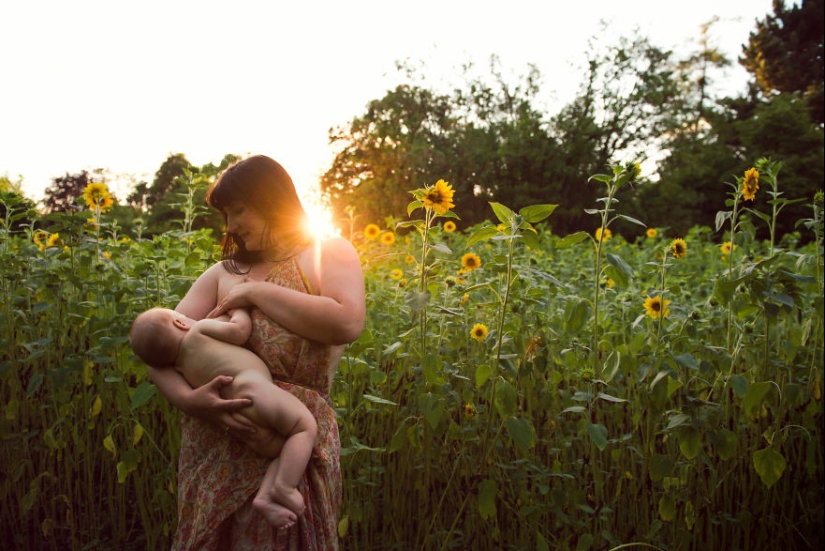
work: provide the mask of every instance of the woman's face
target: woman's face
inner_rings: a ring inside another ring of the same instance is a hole
[[[241,202],[233,202],[225,208],[227,232],[234,234],[244,243],[244,247],[249,251],[256,251],[263,249],[264,231],[266,225],[266,221],[262,215],[256,210]]]

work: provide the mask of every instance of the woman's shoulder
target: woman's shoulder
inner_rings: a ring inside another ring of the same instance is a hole
[[[339,258],[357,258],[358,256],[357,252],[351,242],[341,237],[330,237],[316,241],[316,247],[319,247],[323,258],[326,257]]]

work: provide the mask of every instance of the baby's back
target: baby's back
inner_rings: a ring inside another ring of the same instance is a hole
[[[218,340],[203,334],[195,326],[186,335],[182,341],[177,363],[175,367],[180,371],[189,384],[196,388],[204,385],[221,375],[235,377],[243,371],[251,369],[259,369],[268,371],[260,358],[253,352],[243,347]]]

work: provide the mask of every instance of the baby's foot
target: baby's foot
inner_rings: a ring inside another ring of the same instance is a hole
[[[297,515],[290,509],[276,502],[264,495],[258,495],[253,502],[253,507],[266,518],[269,523],[276,528],[281,529],[288,529],[295,525],[297,521]]]
[[[271,501],[289,509],[298,516],[303,515],[305,508],[304,500],[300,492],[295,488],[275,484],[269,492],[269,498]]]

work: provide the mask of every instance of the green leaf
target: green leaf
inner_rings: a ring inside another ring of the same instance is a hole
[[[475,375],[475,382],[477,387],[480,387],[486,383],[489,379],[491,375],[491,366],[488,364],[481,364],[476,368]]]
[[[523,232],[520,236],[521,239],[524,244],[534,250],[541,250],[541,243],[538,238],[537,234],[533,231],[529,230]]]
[[[623,403],[628,401],[628,400],[620,398],[600,392],[597,395],[597,397],[606,401],[607,401],[615,403]]]
[[[453,252],[445,245],[440,243],[435,245],[431,244],[427,244],[428,248],[430,248],[436,251],[447,254],[451,254]]]
[[[730,380],[731,386],[735,394],[740,398],[744,397],[748,389],[749,383],[747,378],[742,375],[737,374],[732,376]]]
[[[629,216],[621,214],[617,215],[617,217],[626,221],[643,227],[648,227],[643,222],[639,221],[639,220]]]
[[[519,214],[529,223],[536,223],[541,221],[550,216],[558,206],[554,204],[541,204],[539,205],[533,205],[525,207],[519,210]]]
[[[737,440],[736,434],[728,429],[722,429],[717,432],[710,432],[711,441],[719,457],[726,460],[736,456]]]
[[[787,465],[785,458],[779,453],[771,447],[754,452],[753,459],[754,467],[763,483],[768,488],[772,487],[781,477]]]
[[[398,404],[389,400],[376,396],[368,394],[364,394],[363,397],[366,400],[375,403],[388,405],[397,406]]]
[[[650,458],[649,463],[649,474],[651,481],[655,482],[660,481],[671,473],[673,469],[673,462],[666,456],[657,454],[653,454]]]
[[[468,248],[477,242],[486,241],[500,233],[498,229],[494,226],[487,226],[480,229],[475,232],[468,238],[465,249]]]
[[[35,373],[29,380],[26,391],[26,397],[31,398],[37,391],[43,383],[44,375],[41,373]]]
[[[497,485],[495,481],[490,479],[485,479],[479,484],[478,491],[479,495],[478,502],[478,507],[479,513],[483,519],[486,519],[496,515],[496,509]]]
[[[614,349],[610,353],[604,363],[602,374],[602,380],[606,383],[610,383],[618,372],[620,364],[621,355],[619,351]]]
[[[715,219],[715,231],[719,231],[726,221],[731,218],[732,212],[730,211],[717,211]]]
[[[629,281],[627,275],[623,272],[614,266],[609,265],[604,268],[605,276],[614,281],[615,285],[621,288],[627,288]]]
[[[659,517],[666,522],[672,521],[675,517],[676,513],[676,504],[674,496],[670,493],[663,495],[659,502],[658,509]]]
[[[585,323],[589,319],[590,309],[590,305],[588,299],[579,299],[572,307],[568,313],[565,322],[565,331],[568,333],[574,334],[581,330]]]
[[[420,395],[419,394],[418,403],[419,409],[430,426],[435,429],[441,420],[444,410],[444,401],[438,397],[431,393],[425,393]]]
[[[607,253],[606,257],[609,263],[623,272],[627,277],[631,279],[635,277],[633,269],[623,259],[617,255],[611,253]]]
[[[443,363],[442,357],[440,355],[430,354],[426,354],[422,360],[422,370],[425,381],[429,384],[434,384],[438,382],[439,378],[438,374],[442,371]]]
[[[505,206],[499,203],[495,202],[489,202],[490,205],[499,221],[508,226],[510,226],[515,216],[515,214],[512,210]]]
[[[405,425],[401,425],[396,431],[392,438],[388,449],[388,453],[393,453],[397,451],[403,450],[407,446],[408,440],[407,435],[407,431]]]
[[[549,545],[547,541],[541,533],[537,531],[536,536],[537,541],[536,544],[536,551],[550,551]]]
[[[593,545],[594,541],[594,536],[589,533],[585,533],[580,536],[577,542],[576,551],[586,551],[590,549]]]
[[[407,211],[408,216],[409,216],[416,210],[423,207],[424,205],[422,201],[415,200],[408,204]]]
[[[603,451],[607,445],[607,437],[608,433],[607,429],[604,425],[588,423],[587,426],[587,430],[593,444],[601,451]]]
[[[749,385],[748,389],[742,401],[742,405],[746,415],[752,419],[756,419],[761,416],[762,406],[765,399],[773,384],[769,382],[757,382]]]
[[[557,249],[566,248],[575,245],[588,238],[589,234],[583,231],[581,231],[568,235],[558,241],[555,245]]]
[[[527,454],[533,445],[533,427],[528,419],[512,417],[506,421],[507,429],[515,445],[522,453]]]
[[[131,404],[131,410],[133,411],[145,405],[154,397],[157,392],[157,388],[152,383],[144,382],[137,387],[132,395]]]
[[[422,311],[429,301],[431,295],[429,291],[417,292],[412,291],[406,294],[404,298],[405,302],[413,313],[418,313]]]
[[[690,425],[682,428],[679,433],[679,445],[682,455],[689,460],[694,459],[701,449],[701,433],[697,427]]]
[[[496,382],[496,393],[494,403],[495,408],[501,417],[506,417],[517,412],[517,393],[511,384],[507,381],[502,379]]]
[[[590,177],[589,180],[595,180],[604,183],[611,183],[613,180],[613,176],[608,175],[604,174],[595,174]]]

